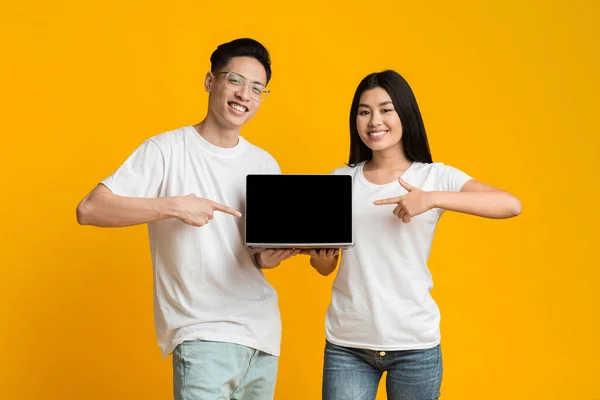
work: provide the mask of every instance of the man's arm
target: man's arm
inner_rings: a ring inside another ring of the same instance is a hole
[[[212,218],[214,211],[221,211],[238,217],[242,214],[231,208],[204,198],[199,198],[193,195],[156,198],[141,198],[120,196],[113,193],[104,184],[99,184],[79,204],[76,211],[78,223],[82,225],[91,225],[101,227],[123,227],[147,223],[175,217],[190,225],[197,226],[203,226]]]
[[[91,225],[101,227],[124,227],[156,221],[176,216],[175,213],[175,203],[174,198],[170,197],[160,198],[140,198],[119,196],[110,191],[105,185],[99,184],[81,201],[77,207],[76,213],[78,223],[82,225]]]

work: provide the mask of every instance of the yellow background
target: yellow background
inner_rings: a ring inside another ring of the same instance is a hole
[[[598,198],[600,6],[599,1],[416,1],[317,2],[85,1],[4,0],[0,6],[0,87],[2,123],[1,190],[0,399],[169,399],[171,395],[171,363],[161,358],[154,336],[150,260],[146,228],[101,229],[76,225],[75,205],[100,180],[112,172],[147,137],[200,120],[204,117],[208,98],[201,85],[213,50],[221,42],[250,35],[269,47],[273,62],[272,93],[253,121],[242,130],[243,136],[275,155],[285,173],[326,173],[347,161],[349,107],[354,90],[363,75],[386,68],[396,69],[410,82],[420,103],[435,160],[454,165],[482,181],[509,190],[523,201],[523,213],[517,219],[498,221],[447,213],[439,225],[430,261],[435,284],[433,294],[441,309],[444,363],[443,399],[600,399],[599,337]],[[284,330],[276,400],[319,399],[320,391],[325,312],[334,275],[324,279],[309,267],[307,258],[297,258],[266,274],[279,293]],[[383,384],[377,399],[385,399]]]

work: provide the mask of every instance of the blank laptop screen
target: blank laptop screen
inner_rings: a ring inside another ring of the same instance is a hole
[[[245,240],[247,244],[272,244],[276,245],[297,244],[307,244],[312,245],[346,243],[352,243],[352,178],[348,175],[282,175],[248,175],[246,181]]]

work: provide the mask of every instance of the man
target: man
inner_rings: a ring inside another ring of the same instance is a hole
[[[261,268],[272,268],[299,252],[290,250],[267,250],[251,254],[242,244],[241,210],[244,206],[246,174],[255,173],[281,173],[276,160],[265,151],[251,144],[239,135],[241,127],[252,118],[269,92],[266,87],[271,77],[270,57],[266,48],[257,41],[245,38],[219,45],[211,57],[211,71],[206,74],[205,89],[209,94],[208,111],[202,122],[158,135],[148,139],[113,173],[87,195],[77,207],[77,219],[80,224],[104,227],[120,227],[148,223],[154,274],[154,302],[157,337],[164,358],[173,352],[174,399],[202,400],[229,399],[269,399],[273,397],[280,346],[281,326],[276,292],[265,279]]]

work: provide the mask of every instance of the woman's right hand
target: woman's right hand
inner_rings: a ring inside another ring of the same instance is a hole
[[[321,275],[326,276],[330,274],[334,271],[337,266],[338,257],[340,253],[340,249],[310,249],[304,250],[300,254],[311,255],[310,262],[311,266],[317,270]]]
[[[305,250],[300,253],[302,254],[311,255],[311,258],[326,260],[331,259],[338,255],[340,251],[340,249],[308,249],[310,250]]]

